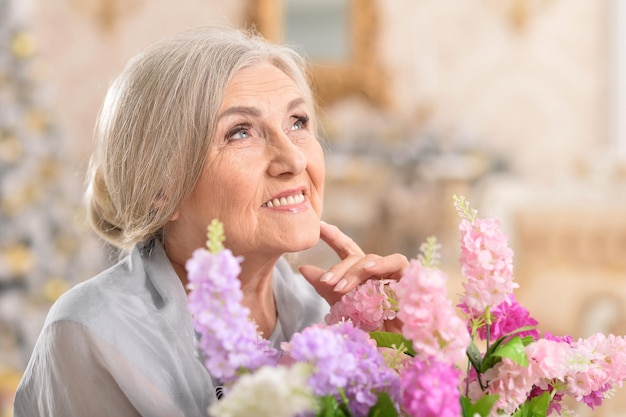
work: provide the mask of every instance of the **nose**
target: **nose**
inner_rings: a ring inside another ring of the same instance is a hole
[[[292,141],[288,135],[281,131],[274,135],[274,139],[270,141],[269,152],[268,174],[275,177],[289,175],[297,175],[301,173],[306,169],[307,161],[306,156],[302,148]]]

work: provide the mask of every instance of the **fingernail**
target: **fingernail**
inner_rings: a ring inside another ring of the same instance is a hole
[[[345,279],[341,279],[334,288],[334,291],[338,292],[339,291],[346,287],[347,283],[348,283],[346,279],[344,278]]]
[[[329,282],[334,276],[335,275],[331,272],[327,272],[321,277],[320,281],[323,282]]]
[[[364,268],[369,268],[375,265],[376,263],[373,261],[372,261],[365,263],[362,267],[362,268],[366,269]]]

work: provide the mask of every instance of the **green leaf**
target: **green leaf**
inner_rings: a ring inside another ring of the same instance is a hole
[[[381,392],[378,396],[376,404],[371,408],[368,414],[368,417],[397,417],[398,413],[395,407],[393,402],[390,397],[386,392]]]
[[[336,411],[339,408],[335,397],[330,395],[319,398],[320,406],[321,406],[319,411],[316,415],[316,417],[333,417]]]
[[[469,360],[472,365],[477,372],[480,372],[482,363],[482,354],[476,344],[472,341],[468,347],[466,353]]]
[[[351,417],[353,417],[353,415],[348,404],[349,404],[349,400],[347,398],[343,389],[344,388],[340,388],[339,391],[342,401],[339,405],[341,413],[336,415],[340,416]]]
[[[513,417],[545,417],[547,413],[550,402],[552,398],[552,394],[546,391],[542,395],[538,396],[526,401],[513,415]]]
[[[493,353],[494,356],[505,357],[510,359],[517,363],[521,366],[528,366],[528,358],[525,352],[524,345],[522,339],[518,336],[516,336],[511,339],[505,343],[500,345]]]
[[[413,348],[411,340],[408,340],[401,335],[396,333],[388,332],[370,332],[369,334],[372,339],[376,341],[378,347],[399,348],[403,345],[407,349],[406,353],[411,356],[414,357],[416,353]]]
[[[483,373],[492,367],[497,363],[501,361],[501,357],[494,355],[495,351],[500,348],[501,344],[505,341],[505,337],[502,337],[494,342],[486,351],[482,360],[480,371],[480,373]]]
[[[461,402],[463,417],[473,417],[477,414],[482,417],[486,417],[488,416],[499,397],[498,395],[483,395],[476,403],[472,403],[468,397],[464,396],[461,397]]]
[[[531,330],[536,329],[536,326],[524,326],[519,328],[518,328],[508,333],[503,336],[505,339],[511,336],[519,334],[519,333]]]
[[[518,336],[516,336],[508,340],[506,340],[508,336],[504,336],[492,344],[485,354],[482,361],[480,373],[484,373],[485,372],[496,364],[501,361],[501,358],[506,357],[511,359],[522,366],[528,366],[528,360],[523,347],[528,344],[526,338],[522,339]]]
[[[333,395],[327,395],[319,399],[321,407],[320,412],[319,410],[315,417],[348,417],[341,406]]]

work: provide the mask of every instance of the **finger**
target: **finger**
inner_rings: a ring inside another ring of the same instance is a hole
[[[374,263],[380,256],[373,254],[369,254],[364,256],[352,256],[347,258],[329,269],[329,272],[342,279],[335,279],[335,281],[333,290],[341,293],[346,293],[356,287],[363,282],[373,277],[370,271],[369,271],[363,267],[366,265]]]
[[[336,226],[321,221],[320,228],[320,237],[325,242],[336,252],[340,259],[344,259],[351,255],[364,255],[363,251],[350,237],[345,234]]]
[[[363,265],[363,269],[372,276],[376,276],[393,279],[400,279],[405,269],[409,264],[407,257],[398,253],[397,253],[386,256],[377,258]]]
[[[314,288],[321,295],[331,304],[339,300],[341,296],[354,288],[371,277],[371,274],[363,268],[363,265],[370,263],[380,257],[377,255],[372,255],[362,256],[352,255],[334,265],[327,270],[311,265],[303,265],[299,267],[299,271]]]
[[[401,278],[404,271],[409,264],[408,260],[403,254],[394,254],[383,257],[373,254],[369,254],[359,260],[349,267],[343,274],[342,278],[335,284],[334,291],[343,294],[347,293],[361,284],[370,279],[379,279],[384,278],[398,280]],[[332,268],[340,268],[339,264]]]
[[[345,258],[332,266],[319,277],[315,277],[329,287],[333,287],[351,270],[362,270],[362,265],[367,262],[362,255],[352,255]],[[358,262],[360,262],[359,267],[354,267]]]

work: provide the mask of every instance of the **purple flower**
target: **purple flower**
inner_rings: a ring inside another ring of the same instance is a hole
[[[545,332],[544,337],[546,339],[561,342],[566,343],[571,346],[572,344],[573,346],[574,341],[572,337],[567,335],[565,336],[558,336],[554,335],[549,332]]]
[[[396,403],[400,397],[400,384],[398,376],[393,370],[387,367],[382,356],[367,333],[357,328],[350,322],[341,322],[328,327],[316,326],[307,328],[293,336],[289,344],[284,344],[284,348],[295,361],[311,363],[314,368],[308,382],[317,396],[334,395],[340,400],[339,391],[343,390],[349,402],[350,408],[355,416],[367,416],[369,409],[375,404],[379,393],[387,392]]]
[[[418,417],[457,417],[461,415],[459,383],[460,372],[453,364],[439,362],[435,360],[425,361],[415,358],[412,365],[402,369],[400,377],[403,395],[402,401],[403,409],[411,416]]]
[[[582,401],[584,403],[593,410],[597,407],[601,406],[605,397],[604,394],[607,391],[611,389],[611,385],[607,383],[601,388],[599,390],[593,391],[589,394],[585,396],[583,396]]]
[[[195,329],[200,335],[199,346],[205,356],[205,365],[211,374],[227,383],[233,382],[240,373],[253,371],[264,365],[276,365],[276,351],[270,347],[270,343],[259,335],[256,324],[249,319],[250,311],[241,304],[242,294],[238,277],[241,270],[240,264],[241,258],[235,257],[230,250],[226,249],[214,254],[204,249],[197,249],[187,262],[189,298],[188,308],[191,312]]]

